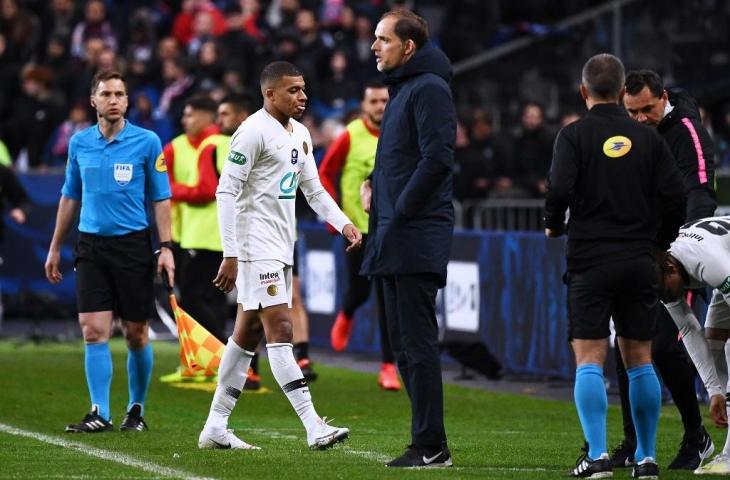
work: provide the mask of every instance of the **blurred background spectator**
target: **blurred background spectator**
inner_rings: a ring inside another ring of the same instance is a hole
[[[87,0],[84,11],[84,19],[75,26],[71,36],[71,55],[75,58],[79,58],[83,56],[85,43],[92,38],[100,39],[105,47],[115,51],[117,47],[117,38],[110,24],[107,20],[107,16],[106,5],[103,0]]]
[[[512,176],[515,181],[515,187],[521,187],[528,196],[542,196],[545,192],[545,178],[552,160],[552,148],[554,135],[546,126],[543,106],[534,102],[529,102],[523,106],[520,126],[513,137],[512,162],[514,169]]]
[[[54,78],[54,73],[50,68],[42,66],[29,66],[22,71],[21,78],[22,94],[14,101],[11,115],[13,121],[8,127],[8,137],[10,150],[18,160],[19,170],[44,167],[43,160],[43,152],[51,137],[54,130],[64,118],[65,108],[64,102],[61,96],[52,90]]]
[[[88,113],[88,106],[78,103],[72,107],[66,120],[58,126],[51,136],[48,145],[48,151],[44,153],[44,164],[48,166],[53,166],[62,167],[66,164],[68,147],[71,136],[91,125]]]

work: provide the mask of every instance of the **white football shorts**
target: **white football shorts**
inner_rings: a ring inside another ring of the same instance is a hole
[[[712,293],[712,298],[707,313],[705,324],[705,328],[730,329],[730,308],[724,295],[716,288]]]
[[[237,302],[242,305],[244,311],[259,309],[277,305],[286,304],[291,308],[292,302],[292,267],[276,260],[260,260],[256,261],[240,261],[236,280],[237,296]]]

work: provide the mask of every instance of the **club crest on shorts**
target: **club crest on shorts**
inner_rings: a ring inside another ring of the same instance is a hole
[[[133,175],[133,164],[124,164],[114,163],[114,179],[120,186],[124,186],[128,184],[132,179]]]
[[[291,154],[291,163],[292,165],[296,165],[298,161],[298,150],[296,149],[292,149]]]
[[[309,150],[308,145],[306,141],[304,141],[302,145],[304,154],[306,155],[310,152],[307,151]]]
[[[276,285],[272,284],[267,287],[267,294],[272,297],[277,295],[278,293],[278,288]]]
[[[603,145],[603,151],[605,155],[611,158],[616,158],[624,156],[631,150],[632,146],[631,140],[623,136],[613,136],[606,140]]]

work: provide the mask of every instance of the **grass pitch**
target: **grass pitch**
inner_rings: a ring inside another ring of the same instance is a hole
[[[309,451],[303,428],[271,375],[267,365],[262,361],[262,381],[272,391],[261,394],[243,393],[229,425],[245,440],[261,447],[262,451],[213,451],[197,449],[197,437],[206,417],[212,392],[174,388],[156,381],[159,376],[174,369],[178,361],[176,344],[156,342],[154,373],[145,415],[151,431],[144,433],[64,434],[65,424],[79,421],[89,408],[83,369],[82,343],[66,344],[20,345],[6,341],[0,343],[0,478],[26,479],[77,478],[100,479],[201,478],[223,479],[244,478],[308,479],[439,478],[514,478],[549,479],[563,477],[578,455],[582,437],[573,404],[524,396],[499,394],[449,385],[445,387],[446,426],[455,467],[447,470],[391,470],[383,467],[383,462],[402,453],[409,440],[409,411],[406,393],[381,392],[376,386],[375,375],[317,365],[319,379],[310,386],[318,413],[335,419],[333,423],[351,428],[351,439],[329,451]],[[113,341],[114,371],[111,406],[115,428],[121,423],[128,398],[126,382],[126,351],[122,341]],[[664,467],[670,462],[681,438],[681,423],[673,406],[663,408],[659,434],[659,464]],[[619,442],[620,414],[615,406],[609,409],[609,445]],[[722,448],[725,432],[711,427],[706,423],[718,450]],[[696,478],[689,472],[671,472],[662,468],[662,478]],[[614,478],[630,478],[630,470],[616,470]]]

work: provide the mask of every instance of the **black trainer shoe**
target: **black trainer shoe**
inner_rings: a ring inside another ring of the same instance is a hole
[[[658,479],[659,475],[659,470],[658,466],[654,460],[649,457],[647,457],[638,464],[633,467],[632,474],[632,478],[649,480],[654,479]]]
[[[419,447],[411,445],[403,455],[385,464],[386,467],[417,468],[438,468],[451,467],[453,464],[449,449],[445,446],[438,450]]]
[[[635,443],[624,439],[624,440],[613,449],[610,455],[611,464],[613,468],[626,468],[634,466],[634,458],[636,447]]]
[[[113,426],[111,420],[107,421],[98,414],[98,406],[94,405],[91,410],[83,419],[80,423],[67,425],[65,428],[65,432],[70,433],[96,433],[108,431],[113,431]]]
[[[611,462],[607,453],[602,454],[598,459],[589,459],[588,454],[589,450],[587,442],[582,449],[583,453],[578,458],[574,469],[569,472],[568,476],[576,478],[607,478],[613,475]]]
[[[141,414],[141,406],[138,404],[134,404],[126,414],[120,427],[120,431],[142,431],[149,430]]]
[[[680,448],[676,456],[667,468],[671,469],[694,470],[700,466],[703,460],[711,456],[714,451],[714,445],[711,438],[703,426],[693,435],[689,436],[685,434],[681,443]]]
[[[308,383],[312,382],[316,380],[319,375],[313,370],[312,363],[309,358],[302,358],[297,361],[297,363],[301,370],[304,378]]]

